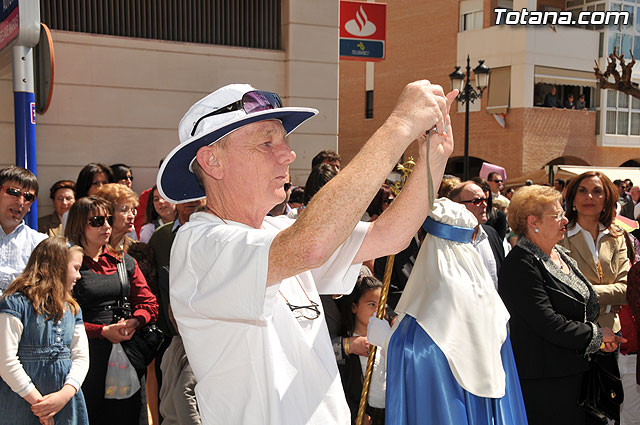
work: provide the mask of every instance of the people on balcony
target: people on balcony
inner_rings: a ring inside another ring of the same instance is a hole
[[[550,92],[545,96],[544,101],[544,107],[552,107],[554,108],[561,107],[561,103],[559,97],[558,99],[557,92],[555,86],[552,86]]]
[[[569,93],[567,97],[567,99],[564,104],[564,108],[567,109],[576,109],[576,105],[574,101],[574,95],[571,93]]]

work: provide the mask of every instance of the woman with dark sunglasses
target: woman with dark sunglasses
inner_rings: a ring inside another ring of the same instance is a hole
[[[132,188],[133,178],[131,167],[127,165],[122,163],[117,163],[119,164],[114,164],[110,166],[113,174],[113,178],[114,182],[124,185],[131,189]]]
[[[83,263],[80,272],[82,277],[78,280],[74,289],[74,295],[82,309],[89,342],[90,356],[90,368],[82,388],[85,396],[90,424],[138,424],[142,407],[140,390],[129,398],[121,400],[105,399],[105,380],[109,356],[114,344],[130,340],[135,332],[147,323],[155,321],[157,314],[157,302],[135,260],[127,254],[117,255],[109,244],[113,222],[113,207],[108,201],[94,196],[78,200],[71,208],[65,234],[74,243],[84,248]],[[132,312],[129,318],[125,318],[125,312],[121,307],[121,283],[117,269],[120,262],[124,262],[130,285],[129,300]]]

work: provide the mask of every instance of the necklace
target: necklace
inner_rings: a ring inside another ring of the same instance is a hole
[[[558,250],[554,248],[554,252],[556,253],[557,259],[557,263],[552,257],[552,260],[556,266],[560,268],[564,273],[568,273],[570,269],[569,268],[569,267],[563,259]]]

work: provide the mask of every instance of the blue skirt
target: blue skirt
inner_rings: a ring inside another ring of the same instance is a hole
[[[25,371],[41,394],[46,395],[60,390],[65,384],[66,377],[71,367],[72,362],[70,358],[57,359],[52,355],[53,359],[49,360],[40,359],[36,361],[21,359],[22,364]],[[30,404],[9,387],[4,380],[0,379],[0,425],[40,425],[39,418],[32,413]],[[54,425],[89,425],[87,412],[82,390],[80,388],[69,402],[54,416]]]
[[[464,390],[457,382],[451,371],[445,355],[413,317],[406,315],[390,339],[387,356],[386,425],[440,424],[445,425],[527,425],[526,413],[510,340],[508,336],[501,350],[501,356],[506,375],[506,387],[505,396],[499,399],[478,397]]]

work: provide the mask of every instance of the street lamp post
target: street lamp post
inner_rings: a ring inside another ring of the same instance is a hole
[[[464,157],[464,181],[468,180],[470,176],[469,173],[469,115],[470,109],[469,104],[482,97],[483,92],[486,88],[488,84],[488,80],[490,69],[484,64],[484,60],[479,60],[478,66],[472,70],[475,76],[476,88],[474,89],[470,83],[470,77],[471,71],[469,54],[467,57],[466,74],[461,73],[459,66],[455,66],[455,70],[449,76],[451,80],[452,89],[459,89],[458,101],[462,102],[465,106],[465,134]]]

